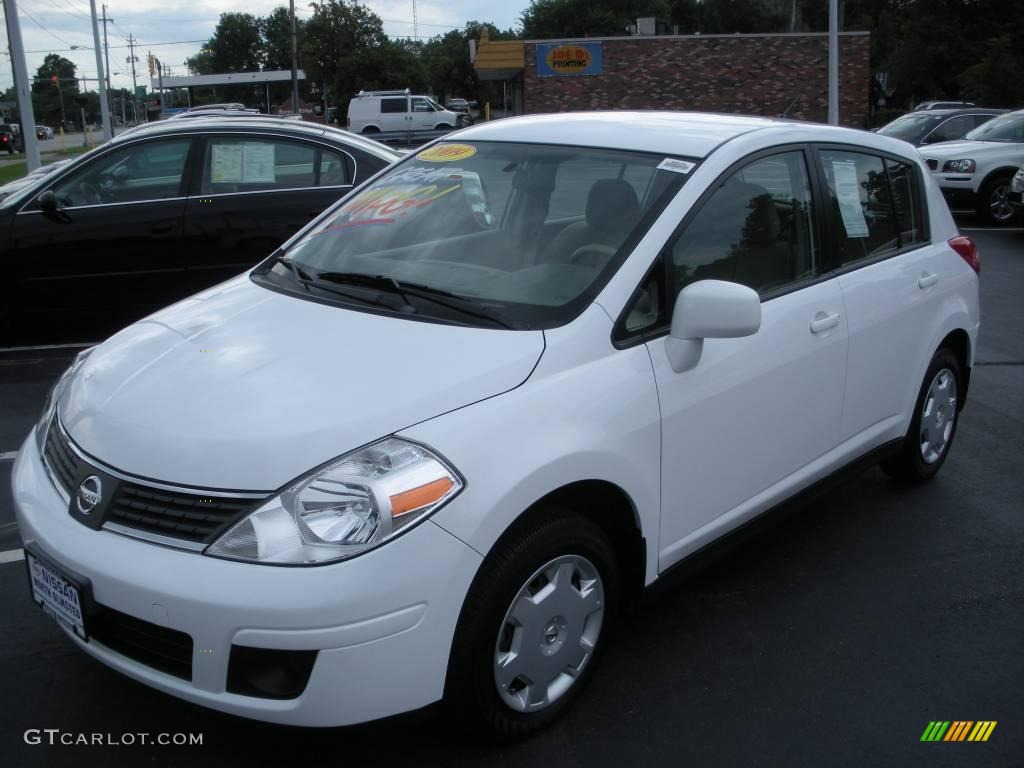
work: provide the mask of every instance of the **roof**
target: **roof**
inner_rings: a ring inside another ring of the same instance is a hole
[[[362,136],[336,128],[306,121],[283,119],[277,116],[225,117],[209,114],[201,118],[189,119],[164,120],[145,124],[116,135],[112,143],[168,133],[207,133],[215,131],[259,130],[279,134],[289,134],[311,138],[323,138],[353,147],[393,162],[401,153],[385,145]]]
[[[616,148],[700,157],[705,157],[721,143],[742,134],[768,127],[792,125],[791,121],[735,115],[660,111],[604,111],[534,115],[493,121],[473,126],[458,132],[459,140],[499,141],[552,144],[567,144],[600,148]]]

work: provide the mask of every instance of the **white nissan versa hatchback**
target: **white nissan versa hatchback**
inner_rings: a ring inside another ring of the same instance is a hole
[[[592,674],[617,618],[638,593],[697,550],[855,460],[881,458],[888,473],[915,482],[934,476],[948,455],[966,393],[979,325],[978,254],[960,235],[934,181],[910,145],[866,132],[735,116],[621,112],[537,116],[482,124],[410,155],[337,203],[254,270],[142,320],[82,354],[59,380],[14,466],[14,492],[33,596],[85,652],[139,681],[198,704],[272,722],[318,726],[358,723],[446,700],[467,718],[504,737],[525,735],[563,713]]]

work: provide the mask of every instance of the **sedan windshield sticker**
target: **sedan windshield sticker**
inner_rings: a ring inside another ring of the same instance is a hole
[[[440,144],[429,148],[417,154],[417,159],[432,162],[451,162],[464,160],[475,155],[477,151],[475,147],[467,144]]]
[[[695,167],[694,163],[689,162],[672,158],[665,158],[657,167],[658,170],[665,170],[682,174],[688,174]]]
[[[832,165],[837,202],[839,206],[842,220],[849,238],[865,238],[869,236],[868,228],[861,203],[856,164],[850,161],[837,161],[833,160]]]

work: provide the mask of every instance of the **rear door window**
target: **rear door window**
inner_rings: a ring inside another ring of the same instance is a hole
[[[840,265],[844,266],[873,258],[888,252],[895,252],[899,246],[897,224],[884,163],[881,157],[853,152],[827,149],[821,151],[820,155],[827,187],[827,203]]]
[[[318,146],[301,142],[254,138],[214,137],[207,142],[201,188],[202,194],[223,194],[295,188],[307,188],[316,186]]]
[[[933,143],[954,140],[962,138],[966,133],[975,127],[972,117],[967,115],[963,115],[948,119],[935,128],[927,138],[928,143]]]

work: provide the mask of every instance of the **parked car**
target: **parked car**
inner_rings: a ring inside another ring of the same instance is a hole
[[[958,109],[975,106],[974,102],[962,101],[925,101],[916,105],[913,111],[922,111],[942,109]]]
[[[969,132],[1000,114],[1005,114],[1009,110],[999,109],[972,108],[968,109],[933,110],[909,113],[877,129],[877,133],[906,141],[917,146],[961,139]]]
[[[94,341],[151,312],[252,266],[349,190],[401,156],[390,148],[337,129],[277,119],[207,119],[152,123],[125,133],[0,201],[0,260],[5,278],[0,282],[0,346],[45,342]]]
[[[0,151],[6,151],[9,155],[23,150],[22,140],[19,134],[12,125],[6,124],[0,124]]]
[[[1007,197],[1010,182],[1016,171],[1024,162],[1024,110],[1018,110],[992,119],[967,134],[962,141],[948,142],[920,148],[921,153],[951,207],[955,209],[974,209],[984,221],[999,225],[1010,223],[1014,216],[1014,210]]]
[[[957,228],[918,155],[907,143],[850,129],[736,116],[665,113],[590,112],[528,117],[479,125],[413,153],[335,205],[253,270],[154,315],[80,355],[58,382],[13,468],[13,496],[36,601],[53,613],[79,649],[146,684],[208,708],[291,725],[335,726],[375,719],[448,699],[461,732],[524,736],[563,714],[587,683],[628,603],[691,555],[851,463],[886,457],[885,471],[911,482],[933,478],[949,454],[967,391],[979,327],[978,253]]]
[[[54,130],[48,126],[37,125],[35,128],[37,139],[42,140],[53,139],[55,136]]]
[[[407,91],[379,91],[361,92],[348,103],[347,127],[351,132],[367,134],[397,131],[428,131],[454,129],[463,125],[466,120],[457,113],[445,109],[427,96],[412,95]]]
[[[471,114],[469,102],[465,99],[461,98],[449,98],[446,102],[446,108],[451,111],[462,116],[462,124],[467,126],[472,125],[474,121]]]
[[[1020,167],[1011,181],[1007,197],[1010,203],[1018,214],[1024,213],[1024,167]]]

